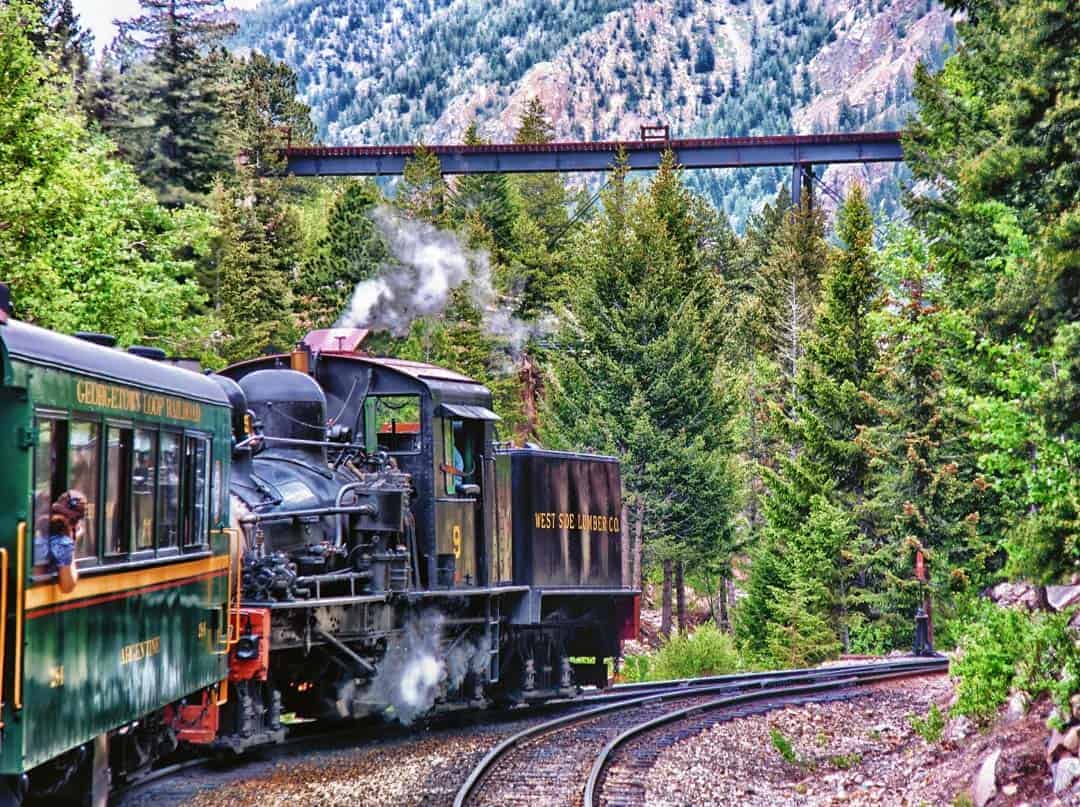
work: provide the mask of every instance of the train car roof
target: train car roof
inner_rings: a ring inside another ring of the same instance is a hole
[[[378,357],[360,353],[329,351],[324,351],[318,354],[323,361],[338,359],[364,364],[400,374],[426,387],[429,391],[443,397],[457,398],[470,400],[491,397],[488,388],[476,380],[457,372],[431,364],[389,357]],[[221,373],[229,375],[238,370],[244,373],[268,367],[289,367],[290,354],[275,354],[262,356],[230,365]]]
[[[136,356],[123,351],[94,344],[80,339],[14,320],[9,320],[0,329],[0,339],[10,357],[41,365],[106,379],[122,384],[144,388],[227,407],[229,402],[219,385],[206,376],[165,363]]]

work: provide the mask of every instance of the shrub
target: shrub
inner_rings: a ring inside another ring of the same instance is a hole
[[[932,704],[926,718],[921,718],[916,715],[910,715],[909,720],[912,727],[927,743],[932,745],[938,743],[942,736],[946,722],[944,715],[936,704]]]
[[[742,666],[733,638],[719,630],[713,622],[698,627],[692,634],[674,636],[655,652],[649,655],[627,656],[623,659],[622,674],[626,682],[658,681],[714,675],[720,675],[734,672]]]
[[[1067,708],[1069,695],[1080,689],[1080,651],[1068,626],[1070,614],[1026,613],[1014,609],[1000,608],[984,601],[976,608],[973,618],[965,625],[960,641],[961,657],[952,664],[952,672],[959,678],[957,702],[954,711],[985,723],[993,718],[1012,690],[1025,690],[1034,697],[1043,692],[1049,692],[1060,707]]]

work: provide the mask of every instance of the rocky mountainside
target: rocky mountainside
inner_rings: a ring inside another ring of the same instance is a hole
[[[478,122],[481,134],[496,141],[510,139],[525,100],[538,95],[553,120],[558,139],[636,137],[642,123],[669,123],[673,136],[715,136],[896,128],[910,111],[911,73],[920,59],[939,65],[955,40],[951,15],[930,0],[424,0],[265,0],[257,9],[242,16],[236,46],[255,48],[288,62],[298,71],[303,99],[313,107],[320,134],[328,143],[455,142],[472,119]],[[786,172],[771,170],[698,173],[690,178],[740,223],[760,200],[774,193]],[[896,202],[895,166],[856,170],[870,183],[878,203],[889,213]],[[853,172],[828,171],[824,184],[836,184]]]

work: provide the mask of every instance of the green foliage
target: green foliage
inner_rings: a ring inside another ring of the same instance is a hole
[[[1062,708],[1067,709],[1069,695],[1080,688],[1080,650],[1068,626],[1071,614],[1029,613],[1013,609],[999,608],[984,600],[973,617],[966,624],[958,658],[951,665],[951,673],[958,678],[956,712],[985,723],[993,719],[1011,691],[1022,690],[1035,697],[1044,692],[1048,692]]]
[[[940,741],[946,724],[945,714],[938,708],[937,704],[932,704],[925,718],[914,715],[909,715],[909,721],[915,732],[929,744],[934,745]]]
[[[836,755],[829,757],[829,762],[836,768],[842,770],[846,770],[856,766],[861,762],[862,756],[856,752]]]
[[[688,634],[675,635],[652,654],[625,657],[622,673],[627,682],[662,681],[734,673],[743,666],[731,634],[721,632],[713,623],[704,623]]]
[[[776,458],[776,467],[762,469],[768,490],[765,506],[766,528],[752,567],[748,601],[742,612],[740,635],[751,653],[785,666],[796,666],[848,644],[848,628],[858,599],[851,591],[873,531],[866,504],[871,486],[869,455],[860,437],[878,419],[872,401],[877,342],[871,326],[879,297],[879,283],[872,249],[873,221],[861,190],[854,188],[840,213],[838,231],[843,248],[828,256],[828,269],[819,281],[826,256],[820,228],[805,211],[790,214],[781,226],[761,276],[787,292],[776,295],[788,303],[777,315],[785,334],[775,340],[778,360],[792,385],[773,415],[787,452]],[[820,281],[823,301],[812,333],[810,317]],[[760,306],[766,310],[779,308],[765,301]],[[827,637],[830,628],[838,642]]]
[[[113,44],[112,54],[122,54],[111,76],[115,83],[105,116],[99,121],[147,186],[154,190],[161,202],[171,206],[205,199],[218,175],[227,172],[235,159],[225,135],[227,90],[233,60],[217,46],[235,27],[226,20],[223,0],[140,0],[142,14],[122,24],[119,42]]]
[[[704,246],[710,243],[716,222],[700,215],[669,154],[646,192],[627,183],[624,168],[616,168],[603,195],[603,212],[584,226],[573,244],[567,308],[561,313],[560,343],[574,347],[551,356],[543,435],[553,445],[587,447],[613,453],[622,461],[624,484],[651,540],[651,554],[724,569],[729,562],[734,486],[728,456],[730,441],[726,426],[732,404],[718,389],[716,379],[724,296]]]
[[[296,337],[292,321],[291,281],[299,259],[300,232],[295,213],[280,204],[275,182],[257,182],[253,176],[242,177],[231,186],[218,185],[214,197],[221,235],[218,269],[220,277],[220,313],[228,335],[221,353],[230,362],[261,353],[270,345],[282,350],[289,349]]]
[[[801,766],[801,760],[790,740],[778,728],[770,727],[770,736],[771,742],[774,748],[788,764]]]
[[[85,130],[50,62],[37,55],[29,36],[38,28],[37,7],[17,1],[0,7],[0,116],[0,270],[11,287],[19,318],[64,331],[80,329],[112,332],[125,344],[147,341],[187,355],[202,353],[212,322],[192,315],[204,300],[199,288],[189,280],[196,262],[208,254],[212,229],[211,218],[201,211],[167,211],[158,206],[131,170],[111,157],[111,144]]]
[[[295,287],[298,319],[302,330],[332,326],[345,310],[357,284],[376,275],[390,257],[388,245],[376,227],[372,214],[382,200],[375,183],[355,180],[338,189],[328,213],[324,233],[308,247]]]

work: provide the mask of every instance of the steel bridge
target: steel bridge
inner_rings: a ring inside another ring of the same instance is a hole
[[[790,166],[792,170],[791,190],[793,201],[798,205],[804,185],[808,185],[815,164],[901,162],[903,158],[899,132],[881,132],[690,139],[670,139],[666,137],[649,137],[644,129],[641,141],[554,142],[545,144],[435,145],[426,147],[439,159],[443,174],[523,173],[538,172],[601,172],[609,170],[620,150],[625,153],[631,170],[657,169],[663,152],[672,150],[679,165],[687,169]],[[290,147],[285,150],[288,171],[295,176],[379,176],[400,174],[417,147],[405,145],[379,146],[332,146]]]

